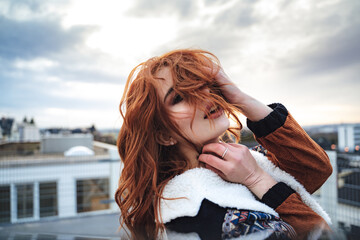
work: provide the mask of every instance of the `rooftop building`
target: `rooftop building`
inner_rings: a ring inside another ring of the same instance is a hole
[[[341,153],[345,152],[346,153],[360,153],[360,123],[355,123],[353,124],[334,124],[330,125],[310,126],[305,128],[308,134],[319,144],[325,149],[330,150],[336,150]]]
[[[5,136],[10,137],[11,135],[12,130],[14,125],[14,119],[12,118],[8,118],[2,117],[4,118],[1,118],[0,122],[0,126],[3,138]]]
[[[17,127],[19,141],[22,142],[39,142],[40,140],[40,131],[34,124],[26,123],[19,123]]]
[[[344,152],[359,152],[360,150],[360,124],[343,124],[338,126],[338,147],[339,151]]]
[[[7,224],[31,222],[42,220],[57,219],[79,216],[84,216],[96,214],[113,213],[118,211],[117,206],[113,199],[117,186],[120,168],[120,159],[118,155],[116,146],[97,142],[91,142],[91,147],[93,154],[82,155],[76,154],[64,156],[64,153],[40,153],[29,156],[0,156],[0,225]]]
[[[55,134],[46,133],[42,136],[41,141],[41,152],[46,154],[49,153],[63,153],[71,148],[71,147],[80,146],[86,147],[92,150],[93,148],[93,135],[89,133],[79,133],[73,134],[69,133],[65,133],[59,132],[61,133]]]

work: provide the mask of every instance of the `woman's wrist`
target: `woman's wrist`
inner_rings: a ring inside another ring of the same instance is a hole
[[[237,102],[236,104],[241,112],[249,119],[252,121],[258,121],[263,119],[270,114],[273,110],[268,106],[264,104],[252,97],[244,93],[243,93],[237,98]]]
[[[249,190],[257,197],[260,199],[262,199],[262,198],[269,190],[270,189],[278,183],[278,182],[267,173],[264,172],[257,182],[256,180],[256,182],[250,186],[248,186]]]

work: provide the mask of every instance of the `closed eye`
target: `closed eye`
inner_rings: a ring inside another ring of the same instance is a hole
[[[173,99],[172,101],[172,105],[174,105],[182,101],[184,99],[178,94],[176,94]]]

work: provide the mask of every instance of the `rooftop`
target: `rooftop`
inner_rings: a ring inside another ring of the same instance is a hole
[[[111,213],[113,214],[91,215],[81,217],[77,217],[44,221],[9,225],[0,227],[0,239],[58,239],[56,240],[65,239],[63,240],[72,239],[114,239],[118,240],[124,233],[124,231],[118,231],[119,225],[119,213]]]
[[[63,164],[74,164],[90,162],[109,161],[113,159],[111,155],[110,150],[117,152],[117,149],[115,145],[112,145],[95,141],[93,143],[95,155],[91,156],[63,156],[65,155],[60,153],[50,154],[45,154],[39,153],[31,155],[18,155],[4,156],[0,156],[0,168],[16,167],[20,167],[38,165]]]

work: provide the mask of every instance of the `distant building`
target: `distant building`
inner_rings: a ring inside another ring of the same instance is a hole
[[[40,150],[40,142],[12,142],[6,141],[0,143],[0,157],[3,156],[17,156],[32,155],[39,154]]]
[[[55,134],[47,133],[42,136],[41,143],[41,150],[39,150],[43,153],[63,153],[68,150],[72,147],[77,146],[81,146],[86,147],[90,149],[93,149],[93,135],[89,133],[87,134],[80,133],[76,134],[66,133],[61,132],[57,134]]]
[[[360,153],[360,123],[353,124],[337,124],[327,125],[309,126],[304,128],[309,135],[321,146],[327,150],[336,150],[339,152]]]
[[[355,151],[359,152],[360,142],[360,124],[343,124],[338,126],[338,150],[341,152],[355,152]]]
[[[40,137],[41,139],[40,130],[36,126],[33,118],[30,122],[24,121],[20,123],[15,123],[14,119],[10,118],[2,118],[0,122],[1,125],[0,130],[0,156],[6,156],[13,155],[11,156],[20,155],[32,155],[38,153],[40,149]]]
[[[22,123],[18,124],[18,137],[20,142],[40,142],[40,131],[34,124],[26,123]]]
[[[15,223],[20,223],[70,217],[117,212],[118,208],[113,198],[117,187],[120,168],[120,160],[116,146],[97,142],[91,142],[91,148],[95,150],[96,154],[89,154],[82,156],[58,154],[42,154],[31,156],[0,156],[0,226]],[[64,148],[64,141],[57,141],[60,147]],[[70,142],[72,138],[67,138]]]
[[[3,117],[0,121],[0,129],[2,142],[40,142],[40,130],[37,128],[33,119],[29,122],[25,118],[23,122],[19,123],[15,123],[15,120],[12,118],[5,118]]]
[[[2,117],[0,121],[0,126],[2,134],[2,137],[7,137],[7,138],[11,137],[11,135],[14,125],[14,119],[12,118],[8,118]]]

